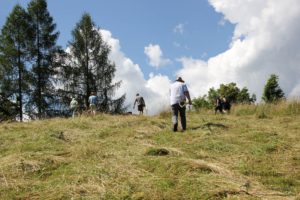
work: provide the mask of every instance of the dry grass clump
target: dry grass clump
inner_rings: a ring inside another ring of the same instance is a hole
[[[225,174],[227,173],[226,170],[225,170],[218,166],[214,164],[207,162],[203,160],[189,160],[188,163],[193,171],[194,170],[210,173]]]

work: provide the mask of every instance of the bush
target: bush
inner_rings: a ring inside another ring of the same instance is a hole
[[[212,109],[213,107],[212,103],[209,102],[206,95],[204,95],[204,96],[196,98],[192,100],[192,104],[195,110],[198,111],[201,109]]]

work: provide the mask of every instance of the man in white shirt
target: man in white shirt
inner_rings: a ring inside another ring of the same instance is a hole
[[[185,115],[186,107],[186,97],[188,100],[188,104],[190,105],[192,104],[189,92],[187,87],[181,77],[177,77],[176,81],[175,82],[171,84],[170,91],[170,103],[172,110],[173,131],[176,132],[178,128],[178,113],[179,113],[181,121],[182,131],[186,131],[186,113]]]

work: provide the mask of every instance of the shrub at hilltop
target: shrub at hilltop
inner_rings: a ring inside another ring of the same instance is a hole
[[[274,103],[284,99],[284,94],[282,90],[279,85],[278,81],[279,77],[277,75],[273,74],[272,74],[268,80],[264,88],[263,95],[262,99],[267,103]]]
[[[232,82],[233,83],[225,84],[220,84],[220,87],[217,89],[213,88],[213,87],[209,89],[208,94],[209,95],[204,95],[200,97],[193,99],[193,105],[196,110],[200,109],[198,108],[203,108],[210,109],[214,107],[216,98],[219,97],[225,97],[230,103],[241,104],[250,104],[256,101],[256,97],[254,93],[250,98],[250,95],[247,88],[245,87],[241,89],[234,83]]]

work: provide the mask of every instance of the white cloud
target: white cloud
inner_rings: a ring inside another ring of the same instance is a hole
[[[149,60],[149,64],[154,67],[158,68],[160,67],[171,63],[171,60],[166,58],[163,58],[163,54],[161,49],[159,45],[156,45],[150,44],[144,48],[144,52],[147,56]]]
[[[183,34],[184,32],[184,24],[180,23],[181,24],[176,25],[173,30],[174,34],[175,33]]]
[[[139,64],[136,64],[121,51],[121,47],[118,39],[112,37],[111,31],[106,30],[100,30],[101,34],[103,38],[111,47],[111,51],[109,56],[110,60],[116,64],[116,72],[114,80],[115,81],[123,80],[121,86],[117,91],[116,96],[119,96],[126,93],[126,105],[129,105],[129,111],[134,111],[132,112],[137,113],[137,111],[132,109],[136,93],[140,93],[144,98],[146,103],[147,109],[147,114],[151,115],[156,114],[164,109],[168,106],[168,89],[170,82],[168,77],[161,75],[157,75],[151,74],[148,80],[145,79],[143,73],[140,68]]]
[[[300,84],[299,80],[300,72],[300,37],[300,27],[299,23],[300,15],[300,5],[298,0],[263,0],[253,0],[249,1],[239,0],[208,0],[216,11],[222,13],[225,19],[236,25],[230,46],[228,50],[214,57],[209,58],[207,62],[200,59],[185,57],[178,60],[182,63],[182,68],[179,72],[190,84],[190,89],[195,96],[206,94],[209,87],[218,87],[220,83],[236,82],[239,87],[246,87],[260,98],[265,84],[270,75],[272,73],[279,75],[279,84],[287,95],[295,95],[300,96]]]

